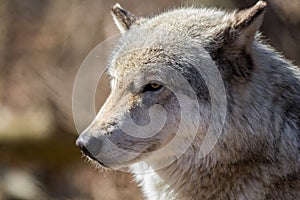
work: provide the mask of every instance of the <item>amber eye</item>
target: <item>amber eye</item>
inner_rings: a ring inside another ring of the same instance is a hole
[[[156,91],[162,88],[162,85],[155,83],[150,83],[148,84],[144,87],[144,88],[143,92],[150,91]]]
[[[156,83],[151,83],[150,85],[153,89],[157,89],[162,85],[160,85]]]

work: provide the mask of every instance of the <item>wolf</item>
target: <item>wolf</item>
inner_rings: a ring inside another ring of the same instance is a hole
[[[122,35],[112,53],[107,68],[107,72],[111,80],[111,93],[93,121],[81,134],[75,143],[89,159],[105,168],[119,169],[128,168],[140,186],[146,199],[152,200],[225,199],[300,199],[300,70],[271,47],[264,42],[259,30],[267,5],[265,1],[259,1],[253,6],[246,9],[231,11],[203,8],[182,8],[168,11],[152,17],[138,17],[116,4],[112,9],[113,18]],[[205,139],[208,134],[217,139],[215,143],[206,143]],[[206,148],[200,149],[204,144],[210,144]]]

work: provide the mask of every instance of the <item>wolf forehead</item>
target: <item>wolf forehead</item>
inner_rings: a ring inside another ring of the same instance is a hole
[[[254,68],[251,56],[252,43],[255,39],[255,35],[261,24],[266,6],[265,2],[259,1],[256,5],[248,9],[227,13],[222,11],[211,9],[204,9],[184,8],[171,11],[149,18],[136,17],[132,14],[117,5],[112,10],[113,17],[122,34],[116,49],[112,55],[108,71],[109,73],[115,68],[120,71],[139,68],[140,70],[144,66],[150,66],[145,64],[159,61],[173,67],[174,63],[183,66],[195,66],[199,67],[203,62],[203,57],[207,60],[211,59],[218,65],[222,64],[220,71],[223,77],[230,78],[238,78],[247,80],[251,75],[251,70]],[[156,65],[159,67],[164,65]]]
[[[146,19],[142,18],[140,23],[135,23],[126,33],[122,35],[115,50],[113,51],[110,64],[108,66],[108,72],[114,70],[127,69],[127,70],[139,68],[150,63],[168,62],[168,61],[182,57],[186,54],[187,48],[192,48],[192,44],[197,40],[198,46],[206,43],[206,40],[219,32],[218,30],[222,28],[222,23],[227,16],[225,12],[213,9],[204,9],[182,8],[183,9],[169,11],[151,18]]]
[[[116,56],[112,61],[110,68],[112,68],[115,70],[135,70],[142,67],[147,65],[148,64],[153,63],[151,64],[157,63],[163,59],[166,55],[163,49],[155,48],[142,48],[138,49],[134,49],[125,51],[120,54],[116,55],[114,56]]]

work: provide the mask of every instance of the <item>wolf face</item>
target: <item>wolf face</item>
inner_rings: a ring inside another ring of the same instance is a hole
[[[108,167],[115,168],[126,166],[138,161],[147,160],[157,161],[161,159],[170,159],[179,155],[179,152],[187,148],[187,142],[192,140],[199,131],[205,135],[206,129],[206,121],[208,121],[210,113],[209,93],[206,85],[200,74],[195,67],[198,65],[207,65],[203,59],[190,58],[191,62],[187,64],[178,59],[179,55],[183,57],[185,52],[190,51],[197,51],[198,55],[206,53],[191,48],[184,43],[185,41],[178,42],[177,46],[172,45],[172,49],[169,47],[159,47],[165,45],[164,39],[153,44],[137,49],[133,46],[132,50],[128,50],[128,46],[117,49],[118,53],[114,55],[108,68],[108,73],[111,78],[111,94],[92,123],[81,135],[77,142],[78,145],[85,148],[88,155],[96,160],[103,165]],[[148,29],[143,32],[140,42],[144,42],[145,34],[149,33]],[[142,35],[136,33],[131,36],[141,36]],[[167,35],[161,35],[161,37],[167,37]],[[175,144],[170,145],[171,140]],[[156,152],[163,149],[164,152]],[[173,52],[175,47],[177,52]]]
[[[112,12],[114,19],[122,34],[121,38],[116,48],[113,52],[107,70],[111,80],[111,93],[105,103],[92,123],[78,138],[77,143],[84,153],[97,162],[106,167],[117,168],[130,165],[137,162],[144,161],[154,165],[163,161],[167,163],[172,162],[184,153],[189,147],[199,150],[208,129],[212,115],[212,99],[223,99],[226,94],[217,94],[212,98],[211,93],[218,90],[218,84],[214,83],[219,75],[225,80],[230,79],[248,80],[252,66],[250,53],[253,40],[262,19],[265,3],[261,2],[252,8],[228,14],[223,11],[190,9],[175,10],[152,18],[139,18],[117,5],[113,7]]]

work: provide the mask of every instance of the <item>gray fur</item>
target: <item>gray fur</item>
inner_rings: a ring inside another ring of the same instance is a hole
[[[192,122],[196,116],[200,116],[200,127],[197,135],[192,144],[183,155],[167,166],[150,174],[134,174],[147,199],[292,199],[300,199],[300,70],[285,59],[260,39],[260,34],[256,33],[262,20],[266,3],[259,2],[250,9],[228,13],[219,10],[186,8],[170,11],[137,23],[132,23],[120,40],[112,56],[108,71],[112,79],[112,93],[94,121],[79,139],[93,155],[96,160],[105,166],[116,167],[130,166],[132,172],[145,171],[154,168],[159,161],[176,157],[176,148],[172,149],[164,155],[158,155],[151,151],[166,145],[177,129],[180,108],[173,93],[167,89],[155,94],[151,93],[140,94],[142,86],[154,80],[167,79],[170,87],[192,99],[192,93],[175,77],[169,77],[169,70],[174,70],[185,77],[195,92],[200,108],[200,113],[195,113],[191,110],[187,118]],[[212,151],[202,159],[197,156],[211,116],[211,97],[205,82],[215,80],[207,78],[207,65],[210,61],[220,70],[226,91],[227,105],[226,121],[221,136]],[[168,113],[165,127],[155,136],[138,140],[123,133],[120,127],[126,118],[126,113],[130,113],[134,121],[141,126],[149,122],[148,108],[155,103],[162,104]],[[133,153],[120,152],[105,142],[104,136],[116,145]],[[148,152],[141,156],[141,152]],[[192,130],[192,126],[186,130]]]

